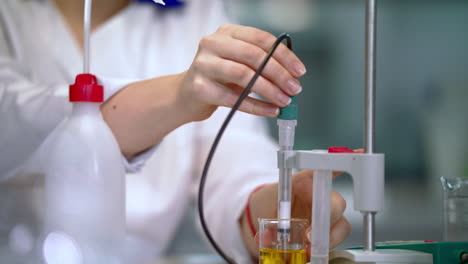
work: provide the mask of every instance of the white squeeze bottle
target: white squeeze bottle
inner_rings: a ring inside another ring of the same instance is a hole
[[[42,261],[47,264],[112,264],[121,263],[125,230],[125,185],[123,161],[118,144],[111,131],[101,116],[100,105],[103,100],[103,87],[99,85],[95,76],[90,74],[81,74],[76,77],[76,83],[70,86],[70,100],[73,104],[73,109],[71,115],[59,125],[51,135],[52,142],[45,166],[45,186],[44,190],[45,204],[45,211],[43,241],[41,249]]]

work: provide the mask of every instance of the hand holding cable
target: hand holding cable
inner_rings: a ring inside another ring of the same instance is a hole
[[[102,110],[105,119],[114,133],[123,152],[127,157],[131,157],[153,146],[169,133],[178,127],[190,122],[205,120],[220,106],[233,107],[236,101],[256,71],[272,45],[276,41],[276,37],[264,31],[249,27],[234,25],[224,25],[211,35],[205,37],[200,41],[198,51],[189,69],[179,74],[164,76],[133,83],[128,86],[112,97],[103,105]],[[238,110],[262,116],[273,117],[278,115],[279,107],[285,107],[289,102],[289,96],[301,92],[301,85],[297,79],[305,73],[305,66],[286,46],[280,45],[269,63],[259,77],[252,91],[270,101],[266,102],[248,96]]]
[[[223,25],[214,34],[204,37],[200,42],[197,54],[190,68],[183,73],[180,89],[180,94],[189,113],[193,113],[192,119],[196,121],[208,118],[218,106],[232,107],[257,70],[261,62],[276,39],[273,35],[261,30],[249,27],[236,25]],[[301,90],[301,85],[297,79],[305,74],[305,65],[285,45],[281,44],[251,90],[264,97],[268,102],[249,97],[245,98],[238,110],[260,116],[273,117],[278,115],[279,111],[278,107],[287,106],[290,102],[290,96],[298,94]]]

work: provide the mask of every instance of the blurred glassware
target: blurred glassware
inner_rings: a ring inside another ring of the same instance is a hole
[[[423,133],[425,152],[424,154],[430,179],[431,187],[431,192],[435,194],[435,201],[440,201],[439,196],[441,190],[436,179],[443,175],[455,175],[468,177],[468,124],[466,117],[466,113],[468,113],[468,79],[465,78],[459,79],[455,77],[447,77],[434,83],[429,86],[425,98],[428,103],[428,107],[424,109],[424,116]]]
[[[468,178],[450,178],[440,177],[444,192],[444,224],[443,235],[444,241],[468,241]]]

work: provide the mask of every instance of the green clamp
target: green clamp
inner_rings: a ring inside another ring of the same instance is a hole
[[[292,101],[291,102],[289,105],[283,108],[280,108],[280,113],[277,118],[279,119],[292,120],[297,120],[298,111],[298,107],[296,102],[296,98],[295,96],[291,96]]]

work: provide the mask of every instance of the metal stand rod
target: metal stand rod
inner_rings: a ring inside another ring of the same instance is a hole
[[[366,0],[366,29],[365,52],[365,119],[364,142],[364,146],[366,153],[374,153],[374,142],[375,104],[376,62],[376,0]]]
[[[364,243],[363,250],[366,251],[375,251],[375,212],[366,212],[364,213],[363,226],[363,233]]]
[[[366,0],[366,17],[365,26],[366,30],[365,43],[365,98],[364,121],[365,125],[364,130],[364,146],[365,152],[371,154],[374,152],[375,115],[375,99],[376,67],[376,17],[377,13],[376,4],[376,0]],[[363,223],[364,244],[363,249],[366,251],[375,251],[375,212],[364,212]]]

